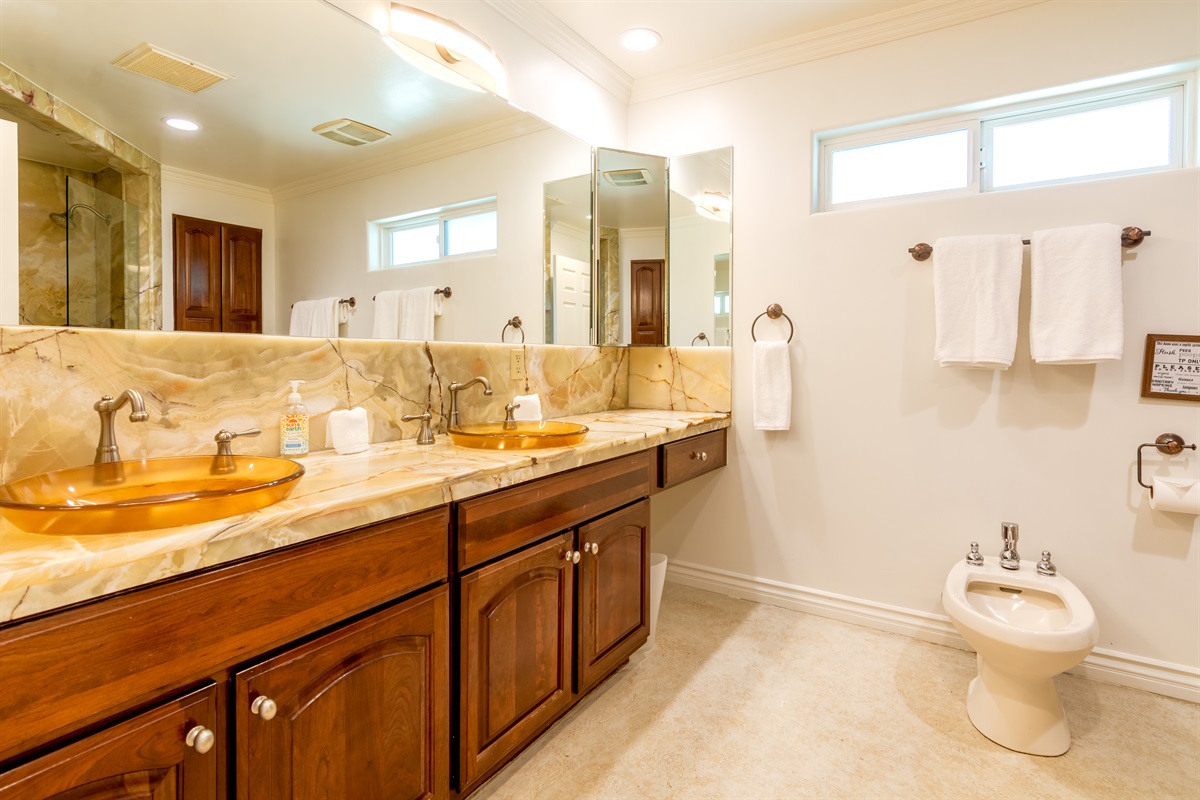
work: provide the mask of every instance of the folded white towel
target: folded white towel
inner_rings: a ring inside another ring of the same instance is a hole
[[[379,291],[374,298],[373,338],[380,339],[396,339],[399,333],[400,301],[401,292],[397,290]]]
[[[519,405],[519,408],[515,408],[513,414],[514,420],[538,421],[542,420],[542,416],[540,396],[536,394],[528,395],[516,395],[513,399],[513,403]]]
[[[1119,360],[1123,352],[1123,316],[1121,258],[1121,230],[1117,225],[1102,223],[1034,232],[1031,238],[1031,285],[1030,344],[1032,358],[1039,363],[1077,364]]]
[[[756,430],[788,430],[790,426],[791,398],[792,394],[789,347],[787,342],[778,340],[755,342],[753,348],[753,421]]]
[[[369,446],[369,437],[368,416],[365,408],[360,407],[350,410],[336,410],[331,412],[328,423],[329,435],[337,454],[349,454],[361,452],[367,450]]]
[[[399,339],[430,341],[435,339],[434,319],[442,313],[442,295],[435,293],[435,286],[401,291],[399,306]]]
[[[289,329],[289,335],[296,336],[334,338],[338,336],[338,326],[340,319],[340,304],[337,296],[315,300],[306,300],[298,301],[293,305]]]
[[[982,235],[939,238],[933,246],[933,273],[935,324],[935,357],[942,367],[975,367],[993,369],[1007,369],[1013,361],[1017,336],[1019,298],[1022,272],[1023,244],[1018,235]]]

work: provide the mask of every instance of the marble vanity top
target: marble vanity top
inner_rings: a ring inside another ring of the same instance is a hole
[[[582,445],[522,451],[468,449],[454,446],[443,433],[432,446],[417,446],[413,440],[375,444],[364,453],[342,456],[331,450],[312,453],[302,459],[307,472],[290,498],[258,511],[205,523],[154,531],[88,536],[53,536],[27,533],[0,519],[0,622],[21,618],[293,544],[448,503],[540,477],[643,450],[689,436],[729,426],[729,413],[625,409],[561,418],[587,425],[590,431]]]

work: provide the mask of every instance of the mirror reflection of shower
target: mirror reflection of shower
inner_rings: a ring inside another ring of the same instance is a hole
[[[50,213],[51,220],[66,231],[64,300],[65,322],[70,326],[113,328],[138,328],[139,277],[138,208],[88,182],[67,175],[65,213]]]

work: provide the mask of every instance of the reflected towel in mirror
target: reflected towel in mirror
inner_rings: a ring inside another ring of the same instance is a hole
[[[298,336],[336,338],[339,334],[338,323],[345,321],[341,317],[341,305],[338,297],[329,297],[316,300],[303,300],[297,302],[292,306],[289,335]]]

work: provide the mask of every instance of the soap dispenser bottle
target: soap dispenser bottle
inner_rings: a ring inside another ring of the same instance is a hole
[[[280,455],[285,456],[299,456],[309,453],[309,415],[299,393],[299,387],[304,381],[290,380],[291,390],[287,405],[280,417]]]

